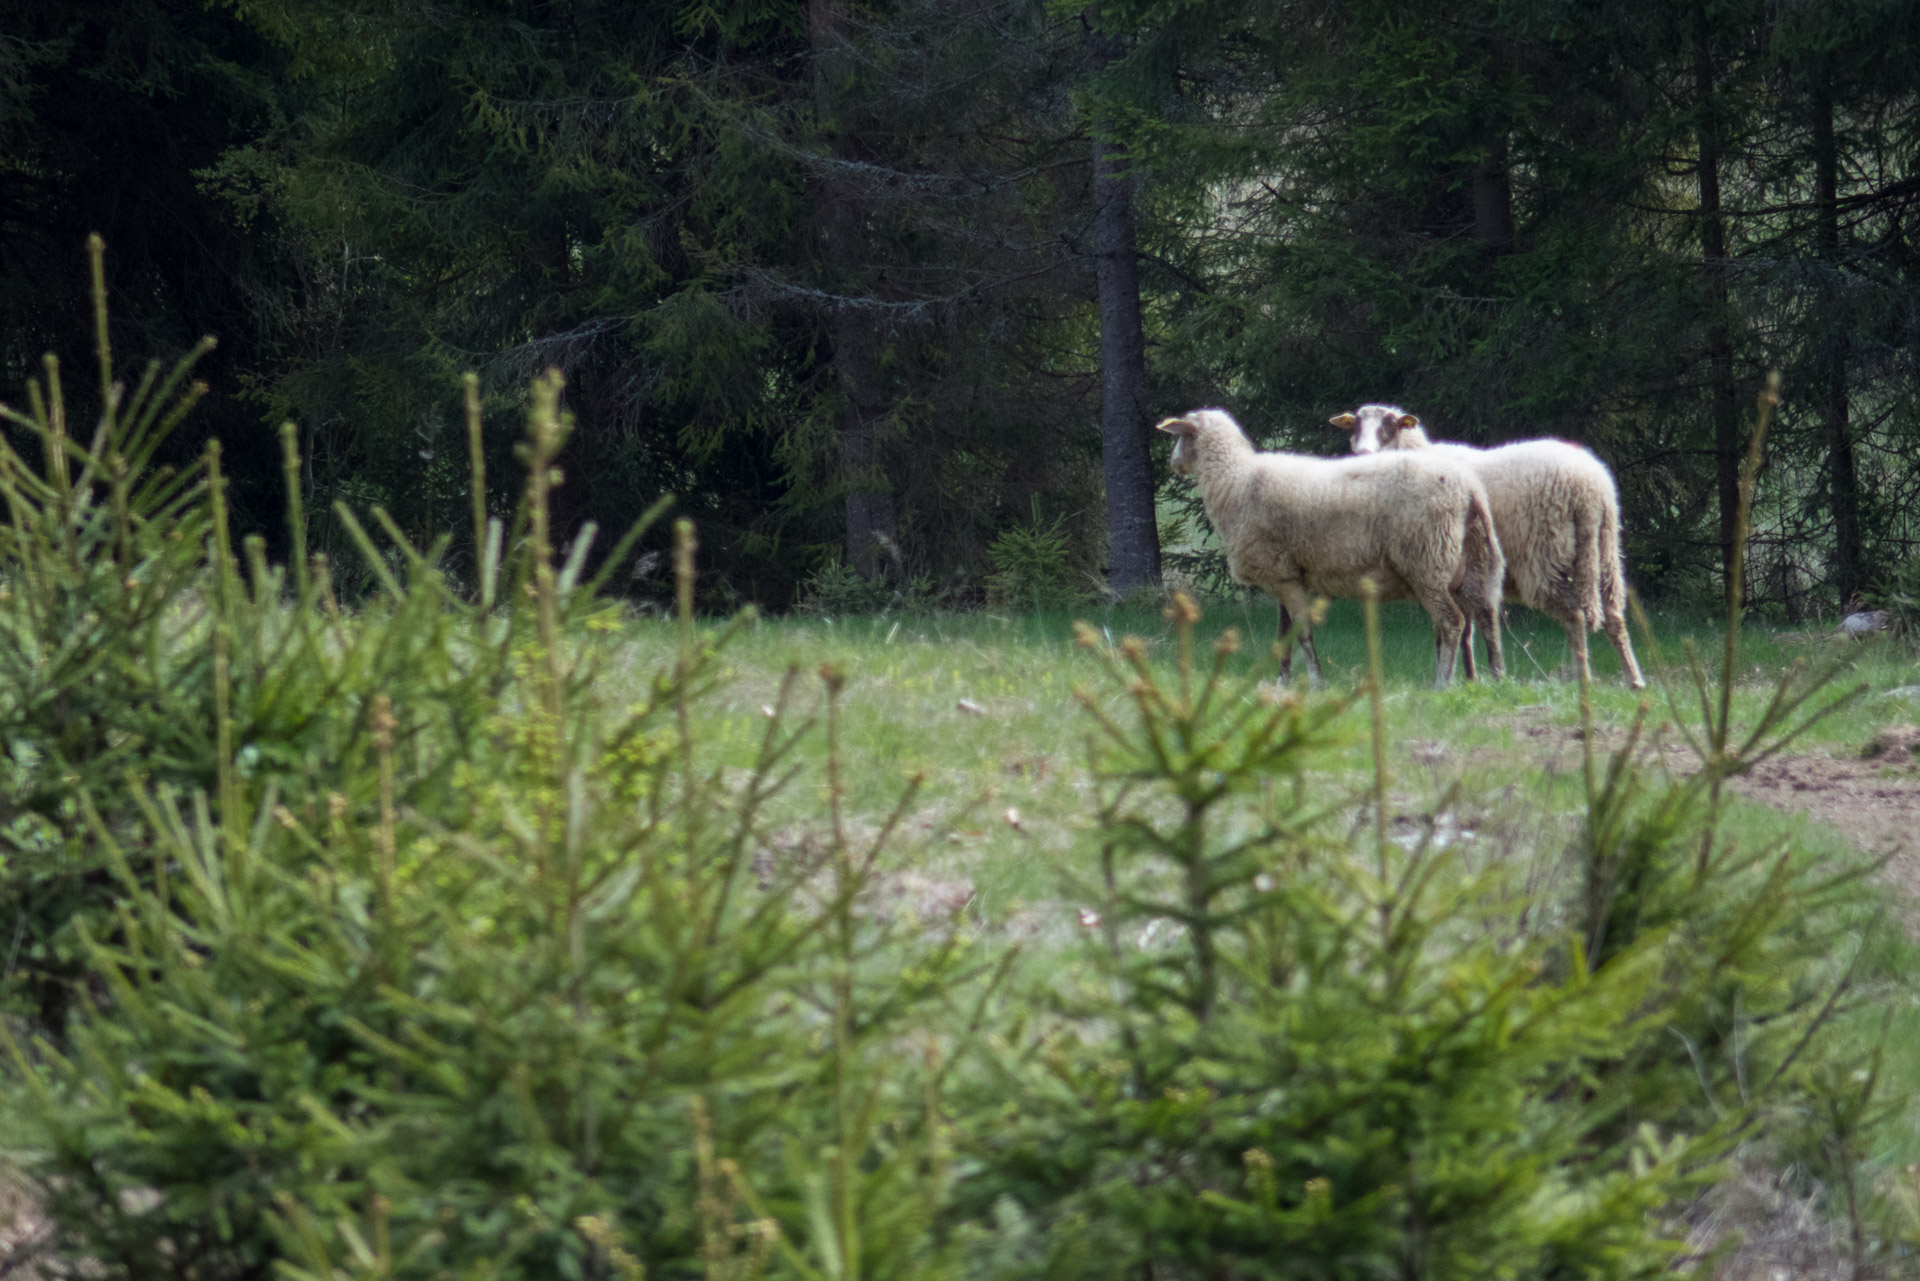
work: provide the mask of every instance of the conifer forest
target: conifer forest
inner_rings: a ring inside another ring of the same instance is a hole
[[[557,367],[578,426],[555,516],[564,541],[586,520],[617,529],[667,491],[701,524],[713,601],[787,609],[813,585],[857,596],[852,579],[976,602],[988,594],[996,538],[1053,534],[1075,586],[1125,590],[1157,578],[1160,552],[1199,546],[1174,520],[1151,422],[1205,403],[1227,405],[1267,444],[1333,453],[1328,416],[1368,400],[1403,403],[1444,437],[1480,442],[1552,434],[1591,444],[1620,477],[1631,577],[1648,600],[1714,600],[1723,584],[1745,411],[1766,369],[1781,370],[1786,394],[1758,492],[1748,598],[1791,620],[1899,589],[1916,545],[1916,75],[1920,14],[1897,0],[1431,4],[760,0],[337,3],[331,0],[14,0],[0,49],[0,385],[17,391],[46,350],[80,355],[89,344],[81,240],[104,237],[118,342],[166,357],[213,333],[208,397],[181,449],[216,434],[228,448],[237,521],[282,540],[277,426],[297,424],[314,539],[339,545],[332,502],[381,503],[407,531],[435,530],[465,506],[460,374],[477,370],[489,407],[520,406],[533,376]],[[502,427],[486,444],[505,476],[514,434]],[[668,594],[661,570],[631,592]]]

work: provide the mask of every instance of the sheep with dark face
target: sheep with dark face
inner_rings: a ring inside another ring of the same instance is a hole
[[[1470,468],[1484,484],[1506,562],[1505,596],[1546,613],[1565,627],[1579,671],[1589,677],[1588,634],[1603,629],[1619,653],[1630,687],[1643,689],[1645,682],[1636,661],[1626,623],[1626,588],[1621,562],[1618,496],[1612,473],[1594,454],[1579,445],[1552,439],[1522,441],[1487,449],[1429,440],[1417,417],[1394,405],[1370,404],[1332,418],[1333,425],[1349,434],[1352,453],[1367,456],[1394,454],[1448,457]]]
[[[1481,624],[1494,677],[1504,674],[1497,619],[1504,564],[1484,486],[1469,469],[1446,458],[1403,453],[1333,459],[1256,451],[1233,418],[1221,409],[1203,409],[1159,423],[1159,430],[1174,435],[1173,471],[1194,480],[1211,524],[1221,540],[1234,581],[1267,590],[1290,616],[1302,624],[1301,644],[1316,682],[1322,674],[1311,636],[1309,605],[1313,595],[1361,598],[1370,578],[1383,600],[1414,597],[1434,622],[1438,663],[1436,686],[1450,680],[1467,617]],[[1281,669],[1290,675],[1290,654]]]

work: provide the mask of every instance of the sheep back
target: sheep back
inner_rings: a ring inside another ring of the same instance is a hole
[[[1624,603],[1624,584],[1617,545],[1618,498],[1611,472],[1589,450],[1568,441],[1546,439],[1518,442],[1481,451],[1437,445],[1433,451],[1459,450],[1485,484],[1494,518],[1505,547],[1508,594],[1524,603],[1557,605],[1565,616],[1580,615],[1592,629],[1601,626],[1604,597]]]
[[[1447,457],[1394,453],[1329,459],[1283,454],[1256,454],[1245,463],[1236,492],[1206,503],[1227,552],[1229,569],[1236,582],[1271,590],[1279,583],[1300,582],[1313,594],[1352,598],[1362,594],[1362,580],[1372,577],[1385,600],[1412,596],[1411,582],[1437,583],[1449,589],[1460,587],[1472,563],[1499,552],[1489,533],[1478,557],[1470,557],[1465,546],[1474,503],[1487,504],[1484,488],[1471,471]]]

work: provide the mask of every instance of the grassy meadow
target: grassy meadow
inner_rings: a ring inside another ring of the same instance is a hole
[[[871,827],[891,809],[908,774],[924,775],[918,845],[900,856],[904,896],[972,894],[966,910],[981,928],[1026,943],[1030,964],[1043,970],[1081,918],[1069,883],[1088,873],[1094,853],[1086,761],[1091,722],[1074,693],[1084,689],[1118,712],[1126,696],[1101,682],[1098,662],[1074,642],[1073,623],[1084,620],[1112,639],[1141,636],[1157,669],[1172,672],[1173,626],[1160,611],[1097,606],[1065,611],[754,619],[725,651],[734,680],[718,706],[743,754],[784,669],[836,665],[847,673],[841,720],[852,811]],[[1569,872],[1562,858],[1585,812],[1579,692],[1563,630],[1524,607],[1508,612],[1508,679],[1432,688],[1431,624],[1416,605],[1396,601],[1380,609],[1393,818],[1402,841],[1467,839],[1480,857],[1533,862],[1540,891]],[[1899,639],[1838,640],[1829,630],[1750,622],[1742,629],[1733,712],[1735,731],[1747,728],[1794,666],[1840,665],[1823,701],[1864,686],[1838,713],[1814,723],[1788,750],[1821,756],[1855,756],[1884,727],[1920,722],[1920,654]],[[1604,636],[1592,637],[1592,709],[1601,749],[1617,746],[1643,707],[1665,769],[1689,773],[1699,762],[1671,727],[1676,712],[1698,724],[1698,698],[1685,670],[1689,643],[1710,672],[1721,663],[1726,628],[1719,618],[1654,609],[1634,637],[1649,688],[1628,690]],[[1891,1105],[1876,1136],[1875,1163],[1892,1169],[1920,1161],[1920,1005],[1884,990],[1847,1018],[1863,1057],[1884,1042]],[[1733,797],[1723,822],[1731,840],[1751,848],[1786,846],[1835,867],[1857,866],[1871,857],[1840,831],[1789,809]],[[1228,668],[1247,679],[1275,680],[1276,606],[1262,595],[1208,603],[1195,635],[1207,647],[1230,627],[1248,638]],[[1332,697],[1365,681],[1367,658],[1361,606],[1340,600],[1315,634]],[[1348,712],[1341,746],[1318,762],[1331,793],[1351,796],[1356,822],[1373,767],[1365,707]],[[630,625],[632,661],[641,665],[671,651],[672,624],[644,618]],[[1879,930],[1889,966],[1920,977],[1920,953],[1902,931]],[[1888,765],[1887,774],[1906,778],[1914,767]],[[825,752],[817,734],[801,750]]]
[[[872,818],[889,809],[907,772],[925,773],[928,805],[949,812],[977,801],[972,820],[923,871],[967,876],[976,882],[985,919],[1057,893],[1060,864],[1074,855],[1074,824],[1085,812],[1088,719],[1074,693],[1084,687],[1116,708],[1125,696],[1100,687],[1096,660],[1074,644],[1073,623],[1084,620],[1112,639],[1141,636],[1156,667],[1172,670],[1173,626],[1157,611],[1091,607],[1075,611],[754,619],[725,651],[735,679],[720,705],[743,752],[782,672],[791,664],[809,673],[829,662],[846,670],[843,722],[853,806]],[[1431,625],[1416,605],[1394,602],[1380,609],[1388,738],[1396,807],[1405,815],[1431,815],[1444,797],[1477,812],[1562,817],[1580,800],[1579,697],[1562,629],[1530,611],[1514,608],[1506,631],[1509,678],[1432,689]],[[1747,724],[1796,661],[1844,660],[1833,694],[1863,683],[1868,691],[1803,735],[1793,751],[1854,753],[1882,727],[1920,718],[1920,703],[1887,692],[1920,685],[1920,656],[1898,642],[1834,643],[1822,634],[1750,623],[1741,635],[1742,680],[1734,694],[1735,726]],[[1672,719],[1671,697],[1697,716],[1697,699],[1683,669],[1689,640],[1711,669],[1719,664],[1725,628],[1715,620],[1655,612],[1652,639],[1635,642],[1650,687],[1639,693],[1625,687],[1605,637],[1594,636],[1592,710],[1601,729],[1624,731],[1644,703],[1652,730]],[[1196,629],[1196,644],[1206,648],[1231,627],[1244,641],[1227,670],[1250,680],[1276,681],[1274,604],[1263,597],[1208,604]],[[1316,639],[1332,695],[1363,683],[1368,660],[1359,604],[1334,601]],[[1348,717],[1347,747],[1324,762],[1335,785],[1363,790],[1372,768],[1366,718],[1358,709]],[[1742,804],[1735,820],[1757,840],[1787,833],[1816,844],[1827,838],[1772,809]],[[643,620],[631,624],[632,661],[654,662],[676,642],[671,623]],[[1004,820],[1008,808],[1019,811],[1018,830]],[[817,736],[803,751],[825,751]]]
[[[608,596],[550,538],[551,465],[568,433],[556,378],[535,384],[523,504],[511,524],[475,506],[478,582],[458,583],[383,512],[334,512],[359,546],[368,595],[343,604],[293,502],[288,566],[230,531],[219,454],[136,486],[141,467],[195,393],[162,410],[180,375],[110,407],[90,447],[68,436],[54,383],[13,426],[41,439],[43,465],[1,439],[0,892],[16,913],[0,990],[0,1162],[25,1207],[0,1233],[10,1257],[91,1276],[303,1281],[491,1276],[607,1281],[673,1276],[997,1281],[1134,1276],[1654,1277],[1714,1250],[1725,1278],[1768,1275],[1747,1231],[1859,1275],[1902,1267],[1920,1241],[1920,1034],[1905,863],[1876,868],[1842,825],[1740,800],[1738,777],[1771,749],[1856,759],[1868,736],[1908,717],[1913,651],[1749,627],[1729,668],[1713,625],[1657,615],[1639,653],[1656,689],[1628,692],[1604,651],[1585,707],[1557,629],[1521,612],[1507,638],[1511,679],[1433,690],[1429,624],[1415,609],[1336,604],[1317,636],[1329,687],[1277,687],[1270,602],[1052,612],[713,619],[695,613],[697,531],[675,524],[675,615],[643,618]],[[1899,803],[1913,766],[1892,758],[1848,797]]]

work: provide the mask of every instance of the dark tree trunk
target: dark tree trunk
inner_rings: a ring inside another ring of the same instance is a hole
[[[1833,568],[1834,586],[1843,610],[1863,584],[1858,482],[1850,425],[1848,370],[1851,334],[1844,323],[1829,329],[1823,354],[1822,398],[1827,427],[1829,497],[1835,543]],[[1841,280],[1838,208],[1838,162],[1829,72],[1822,71],[1812,91],[1816,226],[1819,255],[1826,269],[1829,296],[1837,295]]]
[[[1508,146],[1504,136],[1492,141],[1487,153],[1475,168],[1472,186],[1473,209],[1476,237],[1486,255],[1493,257],[1511,253],[1514,248],[1511,187],[1508,175]]]
[[[1137,268],[1133,178],[1125,173],[1112,144],[1103,138],[1097,121],[1092,142],[1095,264],[1099,306],[1102,379],[1102,449],[1109,541],[1109,588],[1117,594],[1142,586],[1158,585],[1161,576],[1151,444],[1152,428],[1146,401],[1145,353]],[[1117,42],[1094,31],[1089,33],[1093,66],[1101,69],[1119,54]]]
[[[1719,529],[1724,587],[1730,598],[1735,586],[1732,579],[1740,460],[1738,421],[1729,315],[1726,232],[1720,197],[1720,142],[1715,96],[1715,72],[1705,12],[1697,12],[1693,48],[1698,124],[1698,177],[1702,258],[1713,316],[1706,335],[1719,515]]]
[[[844,308],[834,314],[832,327],[835,366],[843,401],[839,424],[839,467],[845,490],[845,552],[848,564],[865,579],[886,577],[899,558],[895,506],[884,463],[884,431],[889,407],[883,395],[878,368],[880,336],[874,319]]]
[[[866,580],[884,576],[898,557],[896,512],[885,465],[884,430],[890,407],[879,372],[883,335],[877,315],[842,302],[825,317],[841,404],[838,416],[837,479],[844,495],[846,563]],[[816,188],[815,215],[821,262],[831,290],[850,297],[862,292],[856,281],[864,265],[861,198],[851,179],[822,179]],[[827,72],[840,39],[834,0],[808,0],[808,14],[816,106],[821,122],[830,126],[835,112],[827,86]],[[858,159],[845,132],[834,131],[830,144],[837,159]]]

